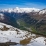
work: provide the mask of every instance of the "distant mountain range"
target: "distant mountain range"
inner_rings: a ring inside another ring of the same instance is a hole
[[[25,26],[27,28],[28,26],[28,29],[31,25],[32,26],[36,28],[36,30],[44,32],[46,31],[46,8],[41,10],[40,9],[32,8],[19,8],[17,7],[13,9],[8,9],[0,10],[0,22],[2,22],[13,26],[21,29],[25,29]]]
[[[24,13],[34,12],[32,11],[37,12],[41,9],[33,8],[21,8],[17,7],[15,8],[11,9],[13,8],[5,9],[1,9],[1,11],[5,12],[9,12],[9,13],[13,12],[18,13],[22,13],[26,12]]]

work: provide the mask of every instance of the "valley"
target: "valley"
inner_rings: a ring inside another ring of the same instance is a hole
[[[2,10],[0,10],[0,46],[46,46],[46,9],[43,9],[43,10],[36,10],[36,9],[32,9],[31,11],[30,10],[29,11],[27,9],[25,11],[23,11],[24,10],[23,8],[22,9],[21,8],[19,9],[18,7],[16,10],[14,11],[13,9],[11,10],[11,9],[4,10],[2,11]],[[42,12],[45,11],[44,13],[40,13]],[[21,11],[22,10],[22,12]],[[15,12],[15,11],[17,11]],[[19,10],[18,10],[19,9]],[[21,10],[20,9],[21,9]],[[23,10],[22,9],[23,9]],[[35,11],[36,10],[36,11]]]

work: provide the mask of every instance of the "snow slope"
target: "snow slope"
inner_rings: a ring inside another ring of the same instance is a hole
[[[46,14],[46,8],[44,9],[39,11],[39,14]]]
[[[6,42],[15,42],[15,43],[20,43],[20,44],[18,44],[14,46],[22,46],[23,43],[25,46],[46,46],[45,44],[46,44],[46,41],[45,40],[46,40],[46,38],[42,36],[38,36],[39,35],[33,34],[34,33],[28,32],[28,31],[21,30],[11,26],[0,22],[0,43],[6,43]],[[25,41],[26,40],[27,43],[24,43]],[[20,43],[20,40],[22,43]],[[13,45],[10,45],[10,46],[13,46]],[[4,29],[3,31],[2,29]],[[7,28],[8,28],[8,29]],[[7,30],[6,29],[7,29]],[[24,39],[25,39],[25,40]],[[27,39],[27,40],[26,40]],[[23,42],[22,41],[23,41]],[[29,42],[29,43],[28,42]]]
[[[26,38],[26,36],[25,35],[29,33],[27,31],[23,31],[19,29],[13,27],[9,25],[2,23],[0,23],[0,36],[0,43],[9,42],[10,41],[11,42],[15,42],[19,43],[20,41],[21,40]],[[1,29],[5,29],[4,28],[4,24],[6,27],[5,28],[10,28],[6,31],[7,30],[1,30]]]

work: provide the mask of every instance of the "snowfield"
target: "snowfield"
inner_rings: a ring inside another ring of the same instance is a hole
[[[46,38],[42,36],[39,36],[35,34],[30,33],[30,32],[18,29],[9,25],[2,23],[0,23],[0,43],[12,42],[19,43],[19,44],[13,46],[23,46],[21,45],[30,46],[46,46]],[[10,46],[12,46],[11,44]],[[20,41],[21,41],[21,42],[20,43]]]
[[[26,38],[26,36],[25,35],[29,33],[27,31],[23,31],[19,29],[13,27],[5,24],[4,23],[0,23],[0,29],[4,29],[4,25],[7,26],[5,28],[9,28],[6,32],[6,30],[1,31],[3,30],[0,30],[0,43],[9,42],[15,42],[19,43],[20,41],[21,40]]]
[[[20,34],[16,34],[18,33],[15,31],[0,31],[0,43],[7,42],[15,42],[20,43],[18,42],[26,37],[23,38],[24,35],[25,37],[25,33],[24,32],[20,32]]]

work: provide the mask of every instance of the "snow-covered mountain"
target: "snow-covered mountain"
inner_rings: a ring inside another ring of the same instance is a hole
[[[1,12],[0,14],[0,19],[3,20],[4,18],[4,16]]]
[[[15,45],[16,46],[21,46],[25,45],[30,46],[34,46],[35,45],[36,46],[46,46],[46,45],[45,45],[46,41],[45,42],[46,38],[42,36],[34,34],[30,32],[22,30],[19,29],[6,24],[0,22],[0,45],[2,46],[6,46],[4,45],[9,46],[7,45],[14,46]],[[14,43],[15,43],[16,44],[14,44]],[[17,45],[17,43],[18,43],[18,44]],[[13,45],[12,45],[12,44],[13,44]]]
[[[46,9],[41,10],[34,8],[19,8],[17,7],[13,9],[12,8],[8,9],[0,10],[0,22],[7,23],[5,24],[11,25],[15,27],[20,28],[21,23],[19,26],[18,21],[24,21],[24,22],[32,25],[36,24],[35,25],[39,23],[46,23]]]
[[[26,13],[33,12],[37,12],[41,9],[33,8],[21,8],[17,7],[13,9],[11,8],[7,9],[3,9],[0,11],[7,12],[11,12],[9,13],[13,12],[17,13],[21,13],[25,12]]]
[[[35,8],[18,8],[17,6],[15,9],[4,9],[4,10],[0,10],[0,43],[15,42],[15,43],[18,43],[22,45],[25,45],[26,44],[27,46],[34,46],[35,45],[35,46],[46,46],[45,44],[46,44],[46,42],[44,40],[46,40],[46,38],[41,36],[41,37],[36,35],[36,34],[33,34],[33,33],[29,32],[27,30],[25,31],[26,27],[28,27],[29,26],[29,28],[26,29],[30,29],[30,26],[29,25],[25,25],[26,24],[34,25],[38,32],[40,31],[42,33],[42,31],[46,32],[46,14],[45,13],[46,13],[46,9],[40,10],[39,9],[35,9]],[[42,23],[43,25],[41,25]],[[20,14],[20,13],[22,13]],[[6,23],[4,24],[4,23]],[[7,24],[9,24],[7,25]],[[25,27],[23,28],[23,27]],[[18,29],[18,28],[20,28]],[[44,13],[43,12],[44,12]],[[43,14],[42,14],[43,13]],[[21,23],[22,22],[22,23]],[[45,24],[45,25],[44,24]],[[42,28],[42,29],[41,29]],[[24,30],[23,29],[24,29]],[[44,29],[45,29],[45,30]],[[31,30],[32,31],[32,30]],[[2,46],[2,45],[1,46]],[[4,45],[5,46],[5,45]],[[16,46],[16,45],[15,46]],[[19,46],[19,45],[18,46]]]
[[[41,10],[36,8],[23,8],[15,7],[17,8],[13,8],[5,9],[1,9],[0,12],[7,12],[12,13],[10,12],[21,13],[26,13],[35,12],[39,12],[39,14],[43,14],[46,13],[46,8]]]
[[[39,14],[46,14],[46,8],[41,10],[40,9]]]
[[[21,41],[19,40],[25,39],[27,34],[28,34],[28,31],[24,31],[19,29],[6,24],[0,22],[0,43],[10,42],[14,42],[19,43]],[[29,36],[26,37],[30,37],[30,33]]]
[[[19,21],[23,21],[28,24],[35,25],[40,23],[40,24],[44,24],[42,23],[46,24],[46,9],[41,10],[34,8],[21,8],[15,7],[17,8],[11,9],[12,8],[8,9],[0,10],[0,22],[5,23],[9,25],[11,25],[20,29],[21,24],[19,26],[18,22]],[[20,23],[22,22],[19,22]],[[41,25],[39,25],[39,26],[40,26]],[[46,28],[46,27],[45,26],[45,28]]]

